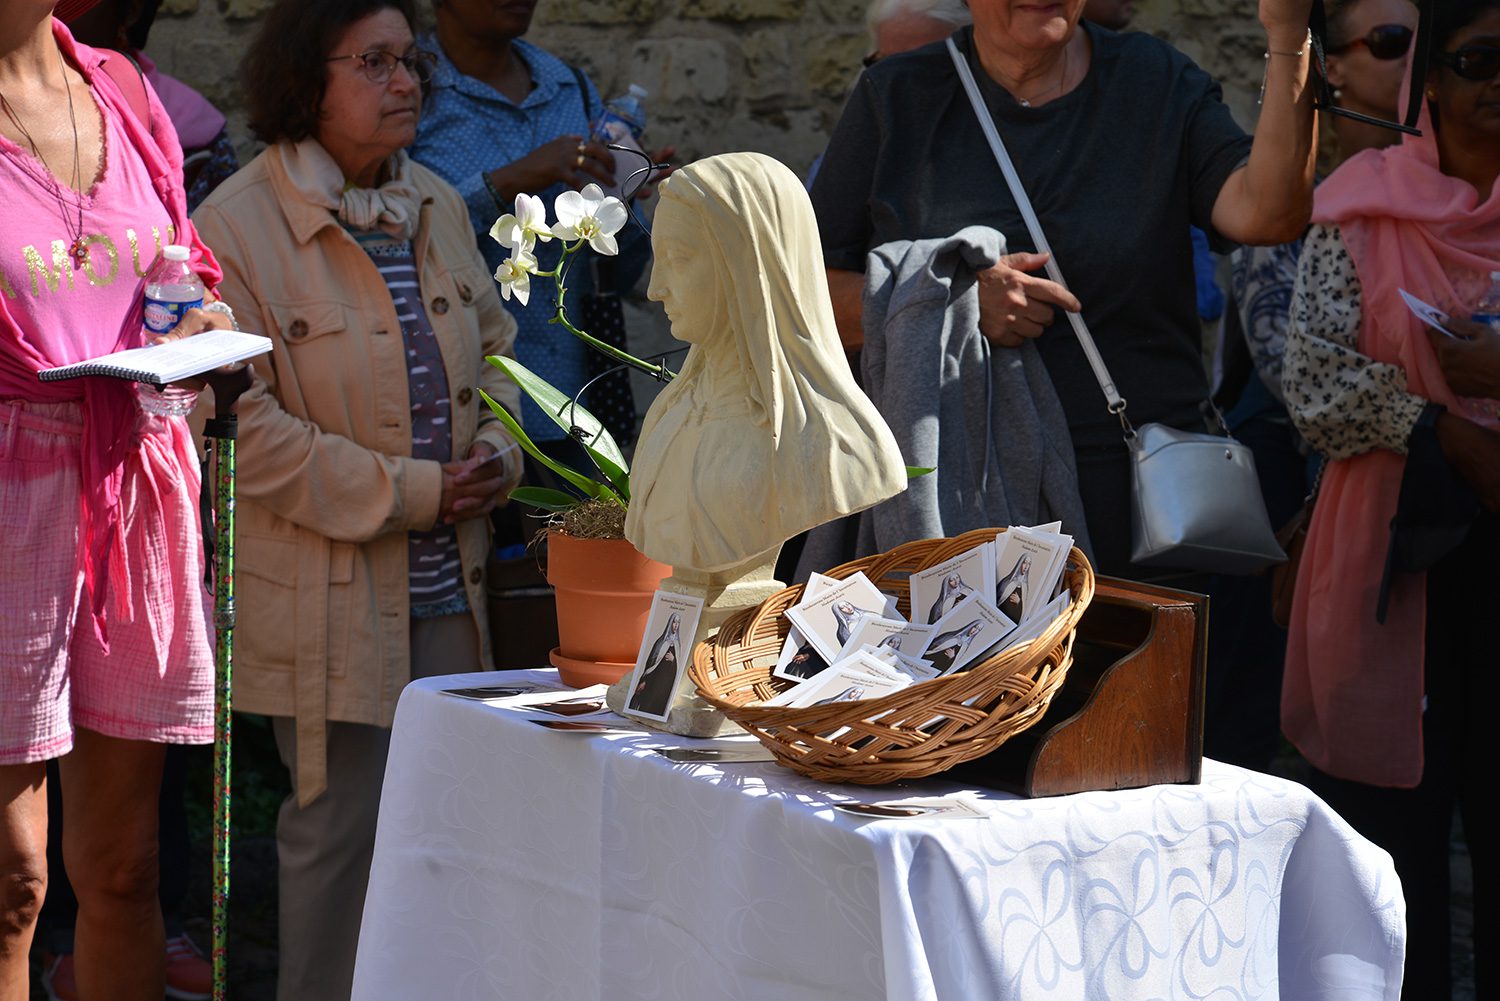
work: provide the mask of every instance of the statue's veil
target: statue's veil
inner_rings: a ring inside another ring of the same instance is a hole
[[[694,220],[694,233],[673,233],[713,259],[718,288],[701,294],[719,296],[726,328],[696,339],[679,375],[654,402],[644,424],[632,474],[633,501],[627,519],[627,536],[646,554],[664,562],[710,570],[730,567],[820,523],[872,506],[905,488],[905,468],[890,430],[853,379],[838,336],[829,299],[817,224],[804,187],[790,170],[770,156],[748,152],[717,155],[680,168],[660,186],[661,198],[686,210],[671,217]],[[710,509],[711,484],[688,484],[708,468],[738,462],[766,464],[772,490],[759,525],[704,524],[690,550],[651,531],[651,493],[666,483],[704,498],[703,519],[716,523],[720,513]],[[698,454],[703,445],[689,401],[697,379],[726,365],[743,374],[754,426],[714,444],[714,455]]]

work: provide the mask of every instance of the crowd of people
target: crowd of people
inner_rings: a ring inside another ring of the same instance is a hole
[[[280,999],[348,998],[395,702],[410,679],[510,664],[486,616],[485,575],[497,513],[516,484],[544,480],[481,397],[498,400],[554,458],[580,463],[575,444],[483,358],[508,354],[568,393],[589,379],[584,344],[553,329],[547,297],[502,303],[492,275],[505,251],[486,234],[521,192],[543,197],[616,179],[615,154],[590,131],[603,106],[589,75],[525,39],[535,3],[434,0],[435,32],[422,35],[414,0],[275,0],[243,58],[244,96],[259,154],[240,168],[222,114],[144,55],[156,0],[12,0],[0,29],[0,684],[0,1001],[29,998],[29,955],[44,901],[45,982],[53,999],[207,998],[206,962],[182,934],[182,746],[212,741],[213,626],[207,589],[197,450],[187,420],[143,412],[128,382],[100,378],[41,383],[38,371],[141,343],[143,276],[163,245],[185,245],[208,294],[165,338],[243,326],[273,339],[239,405],[236,708],[269,716],[293,790],[279,813]],[[1457,809],[1473,862],[1476,936],[1489,933],[1491,847],[1480,814],[1488,622],[1500,525],[1500,330],[1467,319],[1500,268],[1500,0],[1438,0],[1425,77],[1411,74],[1417,11],[1407,0],[1342,0],[1327,17],[1325,82],[1337,108],[1390,120],[1420,90],[1420,135],[1333,115],[1337,166],[1319,176],[1311,0],[1259,0],[1265,74],[1254,133],[1235,123],[1214,80],[1171,44],[1126,29],[1129,1],[879,0],[870,7],[871,49],[809,186],[838,334],[864,377],[963,316],[985,366],[1022,372],[1058,425],[1043,499],[1006,480],[1009,511],[1049,505],[1107,575],[1160,580],[1162,572],[1131,563],[1129,451],[1065,313],[1082,314],[1136,421],[1200,431],[1222,405],[1230,429],[1255,450],[1266,507],[1278,524],[1314,496],[1288,631],[1273,624],[1266,579],[1168,578],[1216,597],[1206,740],[1211,754],[1266,768],[1284,736],[1310,765],[1312,788],[1395,859],[1408,904],[1407,998],[1449,996],[1448,837]],[[1001,233],[1003,253],[969,276],[975,304],[922,322],[870,309],[874,262],[942,245],[975,226]],[[1049,276],[960,79],[969,70],[1067,282]],[[1194,243],[1232,257],[1221,362],[1205,366],[1200,322],[1204,268]],[[611,267],[570,283],[571,296],[634,287],[649,259],[644,232],[628,227]],[[993,427],[995,402],[957,371],[929,391],[981,409],[976,426]],[[955,464],[1007,471],[1019,468],[1001,433]],[[1449,333],[1437,332],[1404,307],[1402,290],[1447,312]],[[1476,945],[1478,991],[1494,989],[1493,957]]]

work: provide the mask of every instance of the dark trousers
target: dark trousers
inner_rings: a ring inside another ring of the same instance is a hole
[[[1287,634],[1272,618],[1272,579],[1269,573],[1246,576],[1214,575],[1206,585],[1212,603],[1205,705],[1205,755],[1254,770],[1267,770],[1280,749],[1280,700]],[[1273,528],[1285,525],[1301,507],[1309,490],[1308,461],[1297,448],[1296,434],[1282,412],[1279,418],[1263,414],[1232,422],[1235,437],[1252,450],[1264,503]]]
[[[190,843],[184,800],[189,754],[212,753],[210,748],[193,748],[182,745],[168,745],[165,755],[162,786],[159,802],[160,899],[168,939],[180,935],[183,930],[181,911],[189,883]],[[54,954],[72,953],[78,903],[67,875],[62,852],[63,819],[61,782],[56,761],[47,764],[49,811],[48,848],[48,887],[39,922],[44,949]]]
[[[1466,544],[1443,560],[1428,575],[1428,613],[1425,661],[1427,704],[1423,717],[1424,774],[1414,790],[1376,787],[1314,772],[1308,785],[1357,830],[1393,855],[1407,905],[1407,956],[1402,998],[1406,1001],[1444,1001],[1450,997],[1450,836],[1455,807],[1459,812],[1473,870],[1473,900],[1476,997],[1482,1001],[1496,989],[1495,955],[1485,947],[1494,930],[1494,835],[1482,817],[1494,754],[1488,731],[1498,690],[1492,622],[1500,605],[1500,583],[1495,574],[1495,559],[1500,553],[1500,518],[1485,514],[1475,525]]]

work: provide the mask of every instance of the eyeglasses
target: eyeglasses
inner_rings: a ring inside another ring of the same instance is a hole
[[[1451,52],[1436,53],[1433,58],[1440,64],[1451,68],[1456,75],[1463,79],[1471,81],[1488,81],[1500,74],[1500,47],[1485,45],[1468,45]]]
[[[1342,53],[1360,45],[1366,47],[1373,58],[1385,61],[1399,59],[1406,55],[1410,47],[1414,32],[1408,26],[1396,24],[1385,24],[1375,26],[1364,36],[1352,40],[1337,47],[1331,47],[1327,51],[1332,54]]]
[[[398,64],[403,66],[414,81],[423,86],[430,81],[437,58],[432,54],[418,49],[403,56],[384,50],[373,50],[362,53],[329,57],[326,61],[331,62],[349,59],[356,60],[359,68],[370,82],[377,85],[385,85],[390,81]]]

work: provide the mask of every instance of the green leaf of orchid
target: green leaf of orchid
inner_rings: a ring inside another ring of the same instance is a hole
[[[908,465],[905,467],[908,480],[918,478],[934,472],[936,467],[921,467]]]
[[[620,467],[607,456],[588,445],[583,445],[585,449],[599,467],[614,488],[627,503],[630,499],[629,476],[628,471]]]
[[[507,374],[556,424],[571,436],[573,426],[579,426],[585,433],[584,443],[586,448],[608,460],[618,472],[628,473],[630,467],[619,446],[602,423],[580,404],[574,407],[572,399],[514,359],[501,356],[490,356],[487,360]],[[606,475],[613,480],[606,466]]]
[[[481,389],[481,396],[496,416],[528,454],[591,498],[607,500],[625,507],[625,501],[609,486],[594,480],[553,459],[541,451],[526,434],[514,417],[502,406]],[[494,361],[496,357],[492,356],[489,360]]]
[[[578,498],[562,491],[544,487],[524,486],[513,489],[509,495],[510,499],[519,503],[549,511],[560,512],[569,510],[580,503]]]

